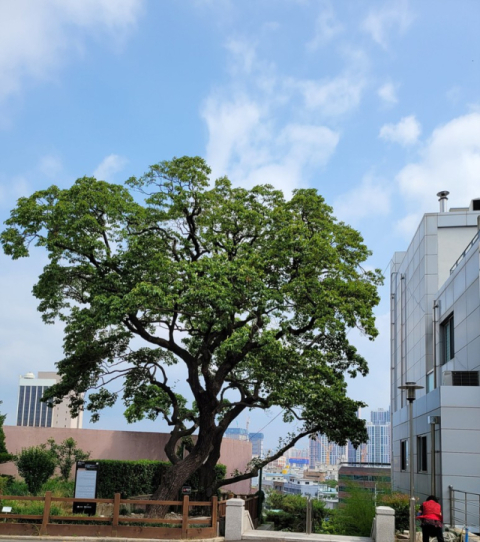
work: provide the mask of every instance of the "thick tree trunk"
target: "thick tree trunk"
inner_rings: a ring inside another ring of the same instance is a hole
[[[211,465],[211,461],[214,461],[213,466],[215,466],[220,450],[215,449],[216,442],[215,435],[215,426],[211,418],[208,429],[200,432],[194,447],[190,454],[167,470],[161,481],[159,486],[152,496],[152,500],[176,501],[182,487],[189,478],[205,463]],[[151,517],[164,517],[170,507],[169,505],[152,505],[148,507],[147,514]],[[212,454],[212,458],[208,457]]]
[[[216,494],[217,488],[217,483],[216,472],[215,467],[216,463],[212,466],[208,460],[207,462],[200,467],[198,471],[198,486],[196,495],[194,500],[202,501],[206,501],[210,500],[212,496]]]
[[[179,493],[182,487],[188,479],[196,470],[201,464],[201,460],[197,466],[196,462],[183,460],[176,465],[173,465],[164,475],[157,490],[152,495],[151,499],[161,501],[177,501]],[[147,509],[147,515],[150,517],[165,517],[170,508],[170,505],[150,505]]]
[[[216,467],[220,458],[222,441],[224,432],[217,430],[212,437],[212,444],[211,451],[208,456],[207,460],[203,462],[198,471],[198,485],[196,499],[200,501],[205,500],[205,501],[210,500],[212,496],[216,494],[218,487],[217,488]]]

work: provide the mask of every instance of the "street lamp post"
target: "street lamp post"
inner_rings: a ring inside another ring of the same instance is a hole
[[[413,424],[413,403],[415,399],[417,389],[423,389],[423,386],[419,386],[414,382],[406,382],[405,385],[399,386],[399,389],[403,389],[407,390],[407,400],[409,404],[409,463],[410,485],[410,520],[409,524],[410,542],[415,542],[416,533],[415,520],[415,504],[414,487],[413,442],[414,437]]]

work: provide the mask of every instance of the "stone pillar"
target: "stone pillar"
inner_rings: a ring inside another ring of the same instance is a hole
[[[376,508],[375,529],[374,536],[375,542],[391,542],[395,540],[395,511],[390,507],[380,506]]]
[[[243,499],[235,498],[227,500],[226,507],[225,534],[225,540],[241,540],[243,532],[244,514],[244,503]]]

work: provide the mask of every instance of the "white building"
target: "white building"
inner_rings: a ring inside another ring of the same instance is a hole
[[[37,379],[32,372],[20,377],[19,386],[19,392],[17,412],[17,426],[46,427],[73,428],[82,428],[83,412],[77,418],[72,418],[68,405],[68,401],[64,400],[61,404],[57,405],[52,408],[48,407],[47,404],[40,401],[45,390],[59,381],[60,377],[55,372],[39,372]]]
[[[480,199],[473,200],[468,208],[451,208],[448,213],[445,208],[447,193],[440,193],[440,213],[425,213],[407,250],[395,253],[391,267],[391,396],[393,456],[392,481],[394,489],[409,493],[409,471],[413,467],[415,494],[422,500],[434,491],[441,500],[446,524],[451,522],[449,485],[457,491],[480,493],[480,390],[478,386],[478,372],[480,368],[480,273],[478,219],[480,212]],[[408,382],[414,382],[424,388],[417,391],[417,398],[413,404],[414,442],[409,442],[408,410],[405,391],[398,388]],[[413,446],[414,464],[408,465],[409,446]],[[474,523],[478,524],[478,508]],[[432,468],[437,472],[432,478]]]

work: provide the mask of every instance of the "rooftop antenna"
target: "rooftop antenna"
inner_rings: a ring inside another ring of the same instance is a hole
[[[439,198],[440,208],[440,213],[445,213],[446,211],[446,202],[448,199],[449,191],[441,191],[437,193],[437,197]]]

